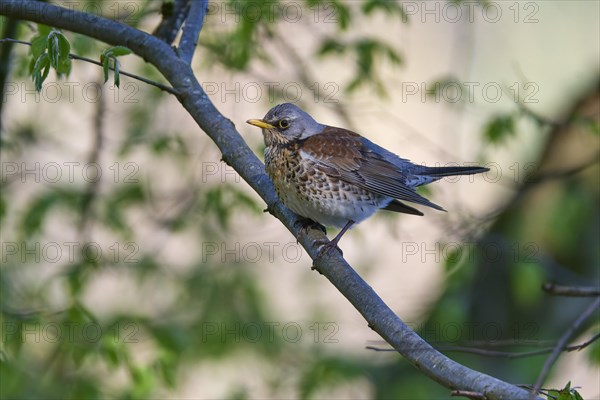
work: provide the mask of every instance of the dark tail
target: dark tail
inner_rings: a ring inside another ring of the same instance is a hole
[[[390,211],[415,215],[421,216],[425,215],[422,212],[401,202],[398,200],[394,200],[388,204],[384,209]]]
[[[431,167],[419,166],[412,172],[416,175],[420,175],[429,176],[435,178],[440,178],[448,176],[463,175],[468,175],[486,172],[490,170],[488,168],[480,167],[463,167],[459,166],[453,167]]]

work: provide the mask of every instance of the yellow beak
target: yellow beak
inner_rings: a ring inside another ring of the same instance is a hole
[[[264,120],[254,119],[250,119],[246,121],[249,124],[265,129],[273,129],[276,127],[272,125],[263,121]]]

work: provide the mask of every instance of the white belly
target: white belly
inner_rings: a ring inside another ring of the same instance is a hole
[[[306,218],[309,218],[325,226],[342,228],[351,220],[358,223],[371,216],[380,208],[387,206],[392,199],[390,198],[381,198],[375,199],[358,196],[351,200],[349,195],[345,195],[342,193],[340,197],[336,199],[333,195],[321,194],[312,196],[308,199],[291,188],[280,194],[285,205],[296,213]]]

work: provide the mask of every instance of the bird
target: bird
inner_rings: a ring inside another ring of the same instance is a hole
[[[265,146],[264,154],[266,171],[273,183],[279,199],[291,210],[306,220],[314,222],[326,232],[323,226],[341,228],[340,232],[322,250],[338,247],[338,242],[351,227],[367,219],[380,209],[420,216],[425,215],[419,210],[403,202],[408,202],[442,211],[443,208],[417,193],[416,188],[433,182],[447,176],[468,175],[486,172],[487,168],[476,166],[461,166],[431,167],[415,164],[385,149],[357,133],[347,129],[325,125],[318,122],[306,112],[292,103],[282,103],[271,108],[262,119],[248,119],[247,123],[262,129]]]

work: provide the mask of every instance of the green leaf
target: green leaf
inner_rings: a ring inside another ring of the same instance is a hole
[[[35,59],[39,58],[46,50],[47,48],[47,36],[43,36],[39,35],[39,36],[34,37],[33,41],[32,39],[31,51],[34,58]]]
[[[346,5],[341,2],[335,1],[329,4],[333,7],[335,11],[334,18],[336,19],[341,30],[347,29],[350,23],[351,17],[350,8]]]
[[[533,308],[537,306],[542,297],[543,293],[538,289],[546,279],[543,267],[536,263],[528,262],[528,260],[518,261],[513,267],[513,270],[511,274],[511,288],[516,302],[523,309]]]
[[[72,64],[70,59],[63,59],[65,60],[60,60],[58,65],[56,69],[57,73],[63,75],[67,75],[70,73]]]
[[[101,55],[100,60],[103,66],[104,78],[104,82],[108,82],[108,73],[110,66],[110,60],[112,59],[114,62],[114,82],[115,86],[120,87],[120,63],[116,57],[127,55],[133,53],[130,49],[124,46],[115,46],[104,50]]]
[[[110,227],[126,234],[130,234],[131,230],[127,224],[125,216],[123,215],[127,207],[142,203],[145,199],[145,194],[141,184],[134,183],[129,184],[117,187],[113,193],[106,195],[105,210],[104,214],[105,218],[105,223]]]
[[[70,44],[66,38],[61,32],[57,33],[58,42],[59,58],[60,61],[69,60],[70,56],[71,47]]]
[[[47,38],[47,47],[50,58],[51,66],[56,70],[58,74],[68,74],[71,68],[70,51],[71,48],[69,43],[65,36],[60,32],[56,30],[52,30]]]
[[[600,365],[600,341],[597,340],[589,346],[588,354],[589,356],[589,360],[593,363],[597,365]]]
[[[111,56],[116,57],[132,54],[132,50],[124,46],[115,46],[106,50],[105,53],[110,53]]]
[[[38,34],[41,36],[46,37],[50,34],[53,29],[50,26],[42,24],[37,24]]]
[[[50,67],[50,60],[47,53],[43,53],[37,60],[36,58],[34,65],[32,69],[32,76],[34,84],[36,91],[41,91],[42,86],[49,73]]]
[[[549,393],[551,395],[557,400],[583,400],[582,396],[573,388],[572,389],[570,380],[563,389],[559,390],[550,390]]]
[[[47,38],[47,47],[51,66],[56,69],[58,65],[60,57],[59,41],[58,36],[58,31],[52,31]]]
[[[515,135],[515,119],[513,115],[505,115],[503,116],[499,116],[494,118],[490,121],[488,123],[484,129],[484,136],[490,143],[494,144],[498,144],[504,141],[509,137]]]
[[[322,388],[331,388],[349,381],[363,373],[363,368],[359,362],[353,362],[347,359],[327,358],[318,358],[303,371],[299,385],[300,397],[305,399],[309,398]]]
[[[131,394],[131,397],[136,398],[145,398],[149,397],[153,390],[155,386],[155,379],[153,371],[150,368],[138,366],[130,366],[130,373],[133,380],[133,386]]]
[[[404,11],[402,5],[398,2],[386,0],[368,0],[362,5],[362,9],[365,14],[369,15],[375,11],[380,10],[386,15],[391,15],[396,14],[401,17],[403,22],[408,22],[408,17]]]
[[[44,221],[51,209],[59,202],[60,198],[55,192],[48,192],[35,200],[30,205],[25,213],[21,223],[24,234],[28,237],[40,231]]]
[[[324,40],[318,52],[318,55],[326,55],[331,53],[338,54],[342,53],[345,51],[346,47],[340,42],[334,39],[326,39],[328,40]]]

